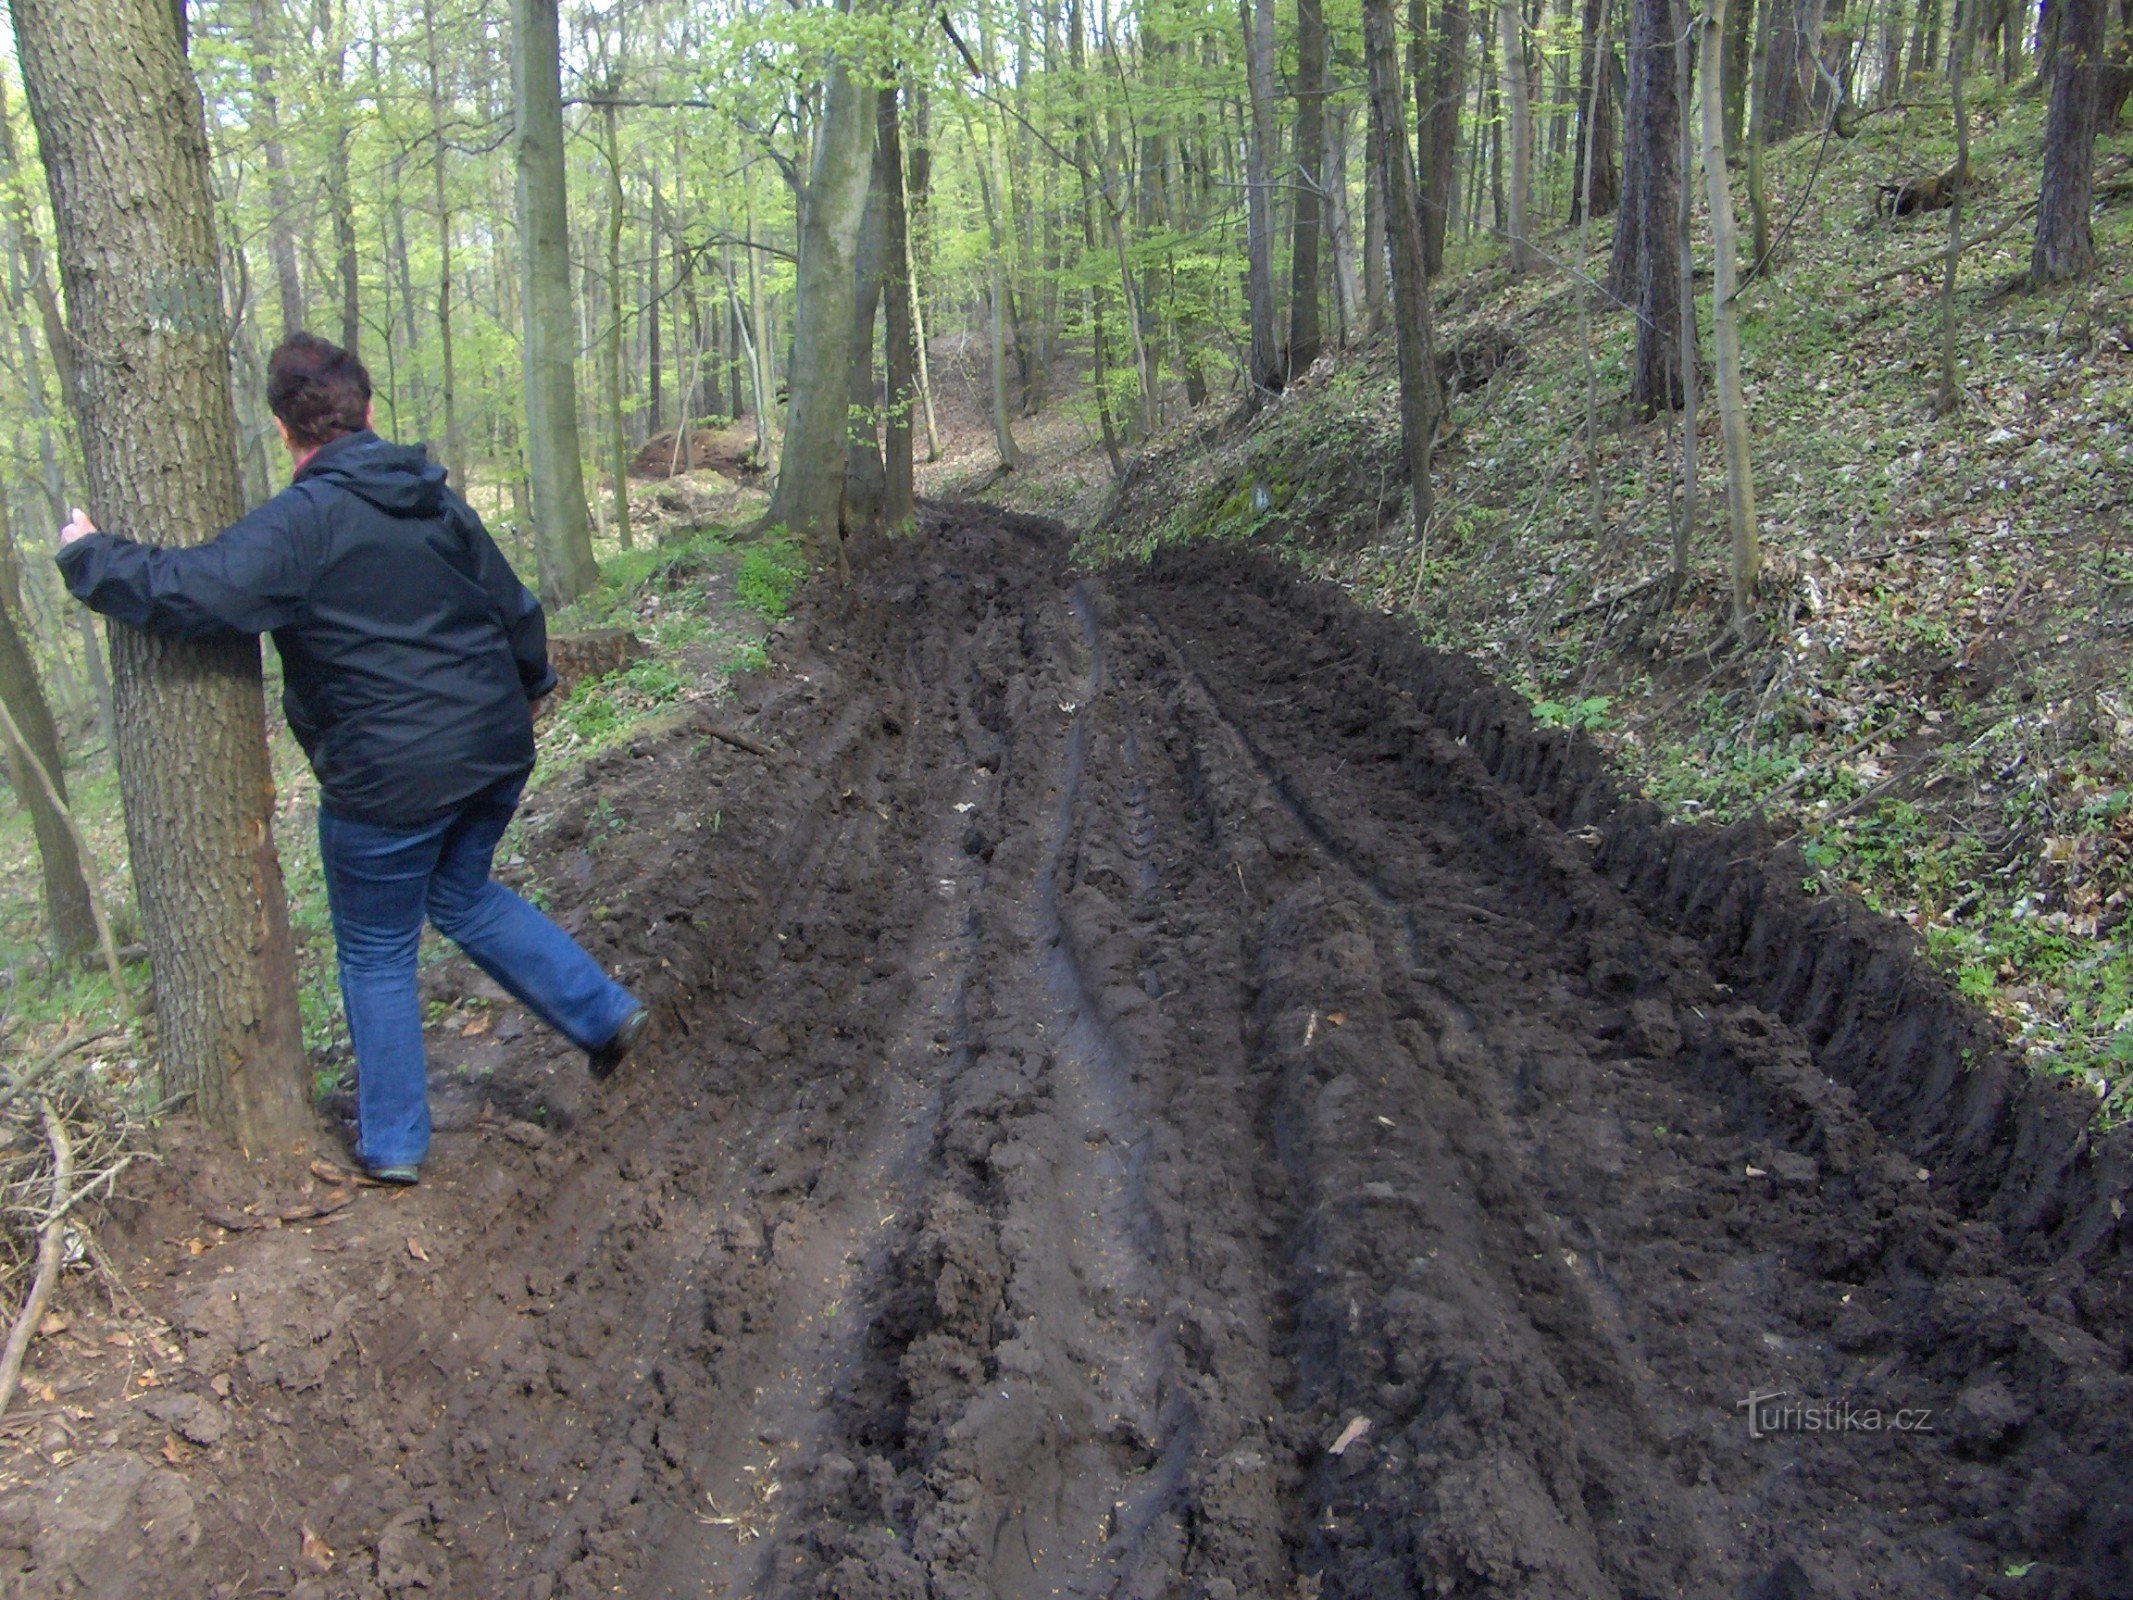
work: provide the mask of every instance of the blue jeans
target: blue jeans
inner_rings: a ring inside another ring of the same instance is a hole
[[[515,810],[523,780],[513,780],[480,794],[444,818],[415,828],[387,828],[319,811],[318,828],[342,993],[357,1061],[358,1156],[368,1167],[420,1164],[431,1133],[416,959],[424,915],[508,993],[583,1050],[609,1043],[638,1003],[547,916],[490,878],[494,851]]]

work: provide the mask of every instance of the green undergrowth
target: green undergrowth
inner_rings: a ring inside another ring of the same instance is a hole
[[[805,571],[795,543],[779,531],[757,536],[714,527],[626,552],[604,551],[598,588],[550,618],[551,634],[598,627],[629,627],[649,651],[619,672],[577,684],[537,726],[539,757],[531,793],[689,699],[716,697],[732,675],[764,665],[764,634],[785,614]],[[120,1009],[103,970],[54,961],[46,948],[37,859],[26,815],[10,803],[0,815],[0,1051],[16,1055],[71,1030],[118,1025]],[[317,787],[300,750],[276,716],[268,747],[276,784],[276,836],[298,956],[298,995],[315,1094],[331,1093],[347,1084],[348,1043],[334,968],[331,926],[316,839]],[[108,756],[100,751],[67,774],[78,819],[88,836],[120,944],[134,947],[140,938],[117,785]],[[153,1094],[141,1052],[131,1041],[114,1041],[100,1068],[114,1085]],[[506,872],[538,904],[544,887],[529,878],[514,827],[498,854]],[[129,985],[143,995],[151,988],[146,961],[130,960]],[[279,664],[267,650],[267,704],[278,706]],[[445,958],[448,949],[428,933],[421,953],[425,966]]]
[[[2106,1121],[2133,1116],[2133,945],[2125,919],[2133,886],[2133,549],[2124,522],[2133,467],[2133,130],[2099,140],[2098,272],[2041,294],[2011,287],[2026,265],[2041,139],[2041,102],[1981,82],[1972,92],[1975,187],[1957,296],[1960,408],[1935,417],[1944,212],[1893,220],[1877,215],[1877,186],[1941,171],[1954,160],[1947,98],[1914,88],[1908,105],[1867,115],[1852,139],[1798,138],[1768,162],[1773,227],[1799,213],[1766,274],[1743,292],[1743,347],[1765,568],[1754,648],[1729,639],[1718,438],[1708,402],[1698,440],[1704,495],[1685,582],[1668,582],[1679,427],[1629,412],[1630,318],[1604,308],[1593,317],[1590,368],[1598,425],[1586,447],[1587,367],[1578,298],[1562,272],[1514,278],[1492,259],[1438,283],[1438,343],[1457,394],[1438,455],[1437,510],[1424,545],[1410,537],[1390,348],[1323,364],[1248,423],[1225,428],[1196,416],[1153,445],[1111,516],[1084,531],[1079,555],[1092,566],[1187,541],[1250,540],[1350,589],[1364,605],[1410,614],[1426,641],[1468,652],[1528,695],[1539,723],[1587,732],[1680,821],[1722,823],[1757,813],[1800,851],[1811,890],[1849,889],[1916,929],[1931,961],[1997,1017],[2037,1069],[2065,1074],[2095,1093]],[[1542,241],[1549,257],[1605,273],[1606,227],[1584,245],[1567,231]],[[1703,348],[1710,349],[1708,240],[1697,240]]]

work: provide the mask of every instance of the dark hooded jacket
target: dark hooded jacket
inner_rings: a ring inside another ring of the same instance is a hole
[[[166,550],[102,531],[62,547],[57,559],[72,594],[106,615],[137,628],[188,638],[271,632],[283,663],[285,717],[319,777],[325,806],[340,817],[391,827],[421,826],[504,780],[525,777],[535,760],[529,701],[553,687],[541,606],[515,575],[475,515],[421,448],[397,446],[364,429],[320,447],[285,490],[202,546]]]

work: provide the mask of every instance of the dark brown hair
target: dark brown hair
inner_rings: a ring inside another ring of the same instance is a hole
[[[351,353],[315,335],[299,331],[288,336],[272,351],[267,368],[267,400],[272,411],[287,427],[297,445],[314,448],[367,426],[367,412],[372,392],[369,374],[363,364]]]

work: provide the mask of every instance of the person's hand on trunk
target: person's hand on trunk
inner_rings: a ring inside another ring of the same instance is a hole
[[[70,544],[81,538],[98,531],[95,525],[81,508],[75,506],[71,511],[71,520],[60,529],[59,540],[61,547]]]

